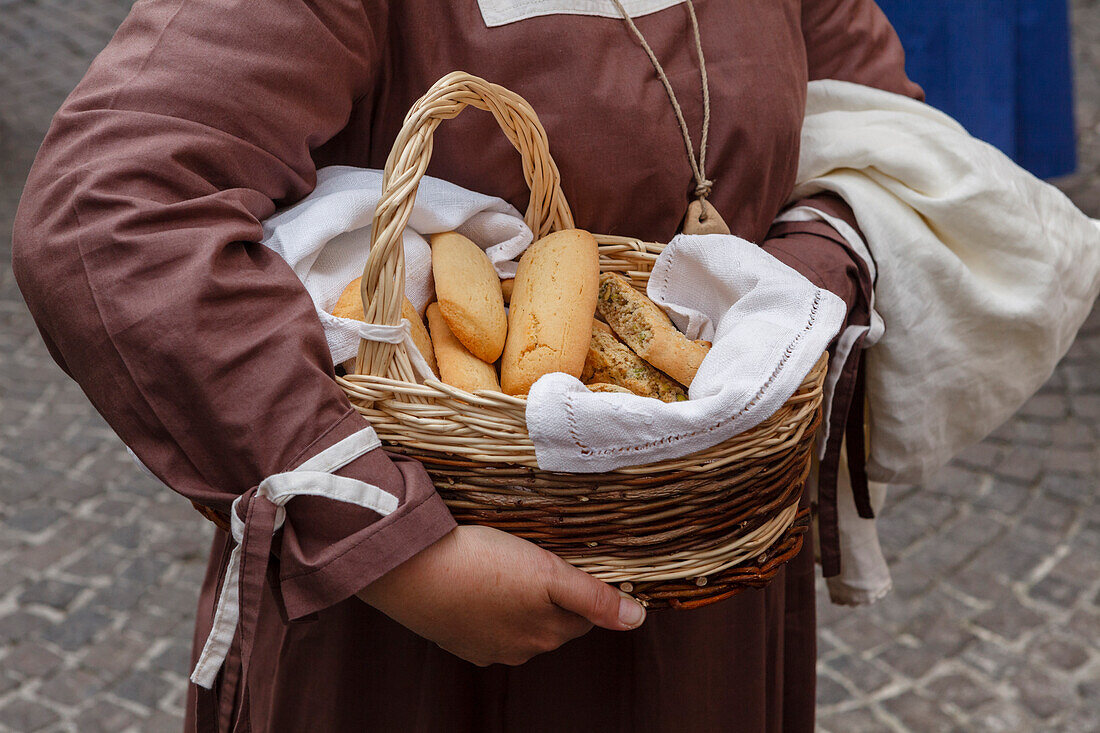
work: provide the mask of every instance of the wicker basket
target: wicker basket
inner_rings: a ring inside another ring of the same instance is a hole
[[[350,399],[391,449],[422,460],[458,522],[493,526],[535,542],[603,580],[616,584],[649,606],[697,607],[767,583],[784,563],[800,551],[809,513],[799,506],[819,419],[826,360],[824,355],[786,404],[762,424],[721,444],[684,458],[597,474],[555,473],[539,470],[525,422],[525,399],[487,391],[468,393],[433,379],[418,385],[404,347],[386,343],[361,341],[354,374],[337,378]],[[373,220],[371,248],[361,285],[366,319],[370,323],[399,324],[404,285],[402,234],[431,155],[434,129],[470,105],[491,112],[520,154],[531,195],[525,220],[537,237],[574,225],[544,131],[530,106],[515,93],[468,74],[456,71],[437,82],[410,110],[385,166],[382,195]],[[597,235],[602,270],[620,272],[642,291],[662,246],[629,238]]]

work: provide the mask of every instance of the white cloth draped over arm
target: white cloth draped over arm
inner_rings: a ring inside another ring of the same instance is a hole
[[[853,208],[877,272],[874,308],[885,326],[880,339],[867,353],[870,448],[867,470],[872,481],[918,484],[966,446],[980,440],[1010,416],[1046,381],[1087,317],[1100,289],[1100,226],[1077,209],[1060,191],[1027,173],[998,150],[974,138],[949,117],[914,99],[854,84],[829,80],[810,83],[795,200],[824,190],[837,193]]]

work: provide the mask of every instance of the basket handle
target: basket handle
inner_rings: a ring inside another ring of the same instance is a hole
[[[531,192],[525,219],[536,239],[551,231],[573,227],[573,218],[560,185],[560,174],[550,154],[547,136],[533,109],[523,98],[505,88],[464,72],[455,71],[440,79],[411,108],[395,141],[384,170],[382,192],[372,223],[370,251],[360,285],[366,323],[395,325],[400,322],[401,302],[404,295],[405,266],[402,234],[411,214],[417,189],[431,158],[434,131],[443,120],[452,119],[469,105],[491,113],[521,156],[525,178]],[[405,381],[416,381],[405,351],[389,343],[361,340],[355,368],[356,373],[388,377]]]

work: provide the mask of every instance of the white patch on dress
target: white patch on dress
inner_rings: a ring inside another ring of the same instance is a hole
[[[561,14],[584,15],[612,18],[622,17],[612,0],[477,0],[487,27],[496,27],[538,16]],[[622,0],[622,4],[631,17],[638,17],[653,13],[681,3],[683,0]]]

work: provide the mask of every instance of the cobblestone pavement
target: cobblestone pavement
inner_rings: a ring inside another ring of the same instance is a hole
[[[179,730],[194,602],[211,530],[186,503],[135,471],[115,436],[49,359],[27,314],[10,272],[8,235],[22,182],[50,116],[125,15],[127,0],[0,0],[0,351],[0,731],[168,731]],[[880,520],[897,588],[887,600],[867,610],[837,609],[821,599],[819,710],[822,728],[837,733],[879,730],[1100,731],[1100,469],[1100,309],[1042,392],[985,442],[967,451],[928,486],[896,488]],[[1082,171],[1060,184],[1087,212],[1100,217],[1100,1],[1075,0]]]

